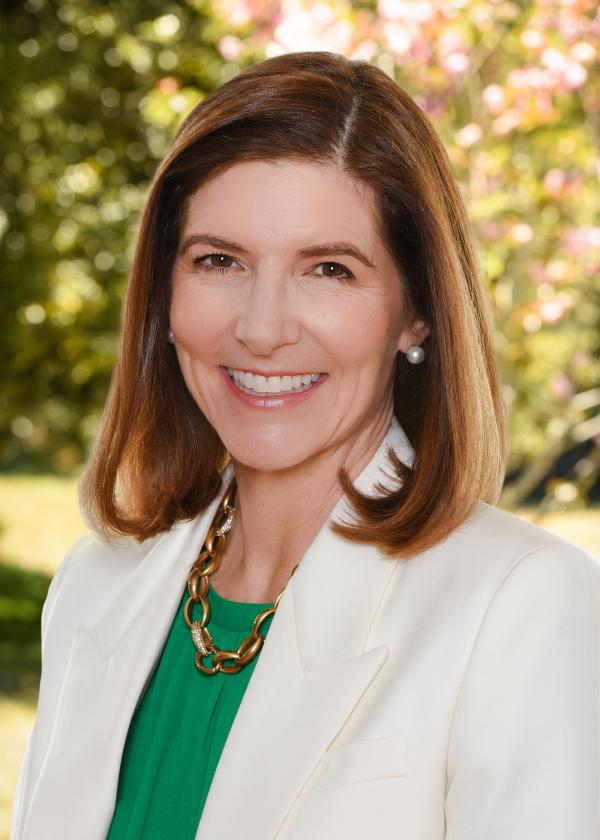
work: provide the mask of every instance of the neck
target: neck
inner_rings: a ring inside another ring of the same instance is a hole
[[[238,601],[273,602],[319,531],[325,524],[343,492],[337,478],[338,468],[344,464],[353,482],[373,457],[386,434],[393,412],[392,407],[357,434],[350,436],[335,447],[326,449],[300,464],[282,470],[260,471],[233,460],[236,481],[235,516],[219,568],[211,577],[211,585],[223,597]]]

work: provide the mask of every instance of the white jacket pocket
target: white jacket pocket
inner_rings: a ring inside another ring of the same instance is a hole
[[[325,753],[300,795],[304,796],[344,785],[375,780],[406,776],[406,746],[404,734],[397,735],[380,737],[351,742],[332,748]]]

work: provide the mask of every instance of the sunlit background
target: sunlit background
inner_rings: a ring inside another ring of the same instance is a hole
[[[0,779],[0,838],[8,838],[13,794],[22,753],[34,719],[39,677],[39,621],[48,583],[67,547],[84,529],[76,504],[76,483],[93,441],[113,367],[120,310],[138,217],[151,178],[177,126],[193,105],[229,78],[263,58],[298,50],[328,50],[375,64],[402,85],[430,117],[445,144],[468,209],[495,318],[497,357],[510,418],[510,461],[500,505],[600,555],[600,222],[600,64],[600,21],[597,0],[465,0],[330,2],[114,0],[105,5],[89,0],[13,0],[2,5],[0,58],[5,72],[0,94],[1,143],[0,230],[3,326],[0,339],[4,380],[0,400],[0,751],[4,759]]]

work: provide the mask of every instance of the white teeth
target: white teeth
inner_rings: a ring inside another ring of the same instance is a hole
[[[310,373],[294,376],[288,376],[290,375],[266,377],[262,375],[249,373],[245,371],[228,368],[226,368],[227,372],[233,379],[235,383],[245,389],[264,394],[283,393],[295,390],[304,390],[319,379],[319,373]]]

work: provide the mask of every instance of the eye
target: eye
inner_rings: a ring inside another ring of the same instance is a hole
[[[351,271],[344,266],[338,263],[334,262],[323,262],[319,263],[317,267],[322,266],[334,267],[337,269],[341,269],[345,274],[343,277],[338,274],[334,274],[330,272],[325,272],[319,276],[330,277],[339,280],[343,282],[348,282],[354,279],[354,276]]]
[[[192,262],[194,266],[198,266],[203,271],[211,271],[226,272],[231,267],[227,265],[216,265],[204,264],[203,261],[215,257],[226,260],[233,260],[233,258],[225,254],[217,252],[212,252],[203,256],[197,256],[193,258]]]
[[[223,260],[229,260],[235,262],[234,258],[226,254],[219,252],[212,252],[202,256],[197,256],[193,258],[192,262],[194,266],[198,266],[203,271],[217,271],[221,273],[227,272],[232,266],[222,264]],[[336,270],[341,270],[343,274],[328,272],[318,275],[324,277],[329,277],[344,282],[348,282],[354,279],[353,273],[343,265],[336,262],[321,262],[316,267],[325,266],[332,267]],[[212,261],[212,258],[219,258],[220,265],[208,264],[203,261],[208,260]]]

